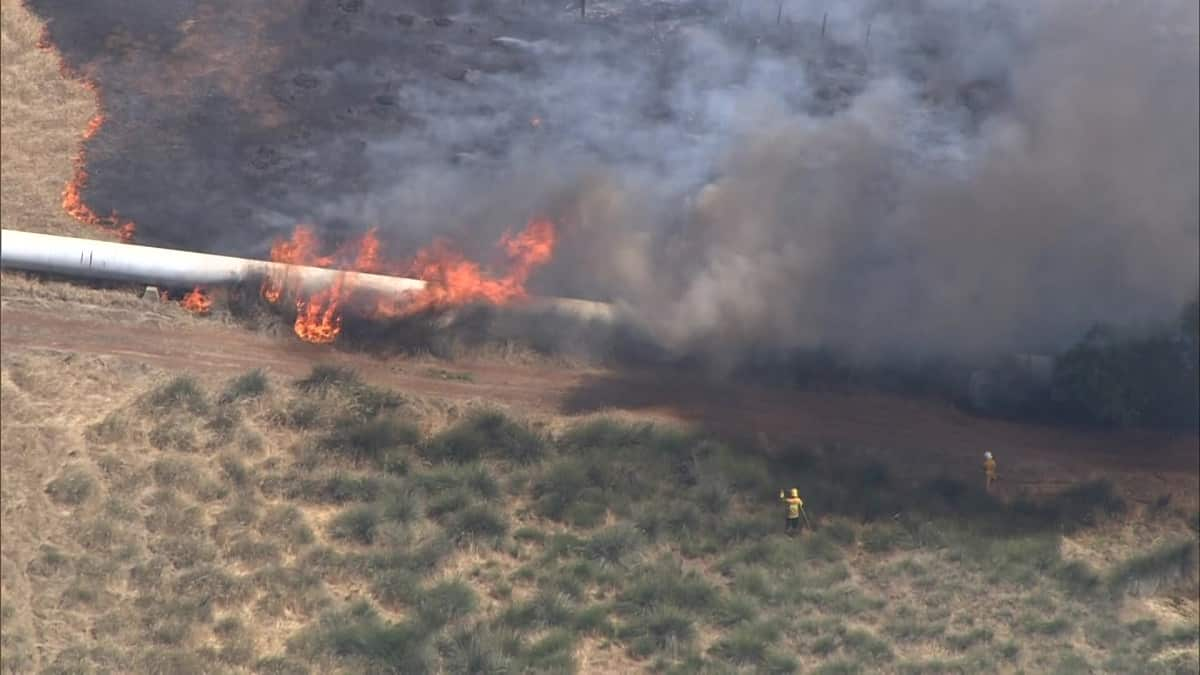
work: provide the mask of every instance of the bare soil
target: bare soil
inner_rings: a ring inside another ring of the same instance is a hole
[[[460,400],[487,399],[539,416],[571,416],[623,411],[658,419],[685,422],[734,440],[757,439],[763,451],[779,454],[799,449],[811,452],[858,452],[876,455],[902,476],[918,477],[942,474],[973,480],[981,477],[980,458],[984,449],[994,452],[1001,465],[1001,494],[1053,492],[1073,483],[1102,478],[1112,480],[1127,497],[1146,503],[1168,493],[1178,505],[1197,503],[1196,465],[1199,454],[1197,436],[1138,432],[1104,433],[1028,425],[975,417],[942,402],[868,393],[836,394],[785,390],[717,382],[670,370],[626,372],[591,367],[565,368],[484,360],[455,361],[448,367],[470,375],[466,380],[432,376],[429,360],[398,357],[382,358],[299,342],[295,338],[254,333],[213,321],[129,323],[126,316],[101,313],[84,305],[72,305],[69,311],[28,306],[7,298],[0,321],[0,343],[5,354],[31,349],[122,356],[166,369],[202,373],[236,373],[259,367],[283,376],[301,376],[317,363],[352,367],[369,382],[420,396]]]

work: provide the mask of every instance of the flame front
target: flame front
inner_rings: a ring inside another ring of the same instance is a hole
[[[213,302],[211,298],[203,288],[197,286],[190,292],[184,295],[181,301],[181,306],[189,311],[199,314],[206,314],[211,310]]]
[[[87,146],[90,141],[100,130],[106,119],[102,112],[98,112],[89,121],[82,134],[78,150],[72,161],[73,166],[72,177],[64,187],[62,194],[62,207],[71,216],[82,223],[114,232],[123,241],[132,241],[136,231],[135,222],[127,220],[123,221],[115,210],[108,216],[99,216],[83,199],[83,194],[88,184],[89,176],[86,169],[87,161]],[[62,54],[58,53],[60,74],[66,79],[79,80],[82,84],[94,97],[97,110],[103,110],[100,92],[94,81],[68,65]],[[44,51],[53,51],[48,29],[44,29],[36,46]]]
[[[557,240],[556,228],[549,220],[533,220],[521,233],[504,235],[499,243],[507,259],[507,272],[500,275],[489,274],[479,263],[469,260],[444,240],[438,240],[403,264],[391,263],[384,259],[376,230],[372,229],[359,239],[348,242],[329,255],[319,254],[319,241],[311,227],[299,225],[289,239],[276,241],[270,252],[273,262],[329,268],[336,267],[348,270],[337,275],[331,287],[307,296],[302,289],[293,289],[297,310],[294,332],[303,340],[316,343],[333,342],[341,331],[343,308],[352,307],[368,318],[397,318],[479,302],[501,305],[527,296],[525,284],[534,270],[551,259]],[[366,302],[348,302],[356,291],[355,272],[408,276],[426,281],[426,288],[392,297],[373,298]],[[270,303],[279,303],[288,289],[286,277],[275,275],[264,280],[260,294]]]

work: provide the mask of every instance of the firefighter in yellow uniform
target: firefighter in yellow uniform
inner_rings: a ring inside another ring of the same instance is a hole
[[[990,492],[993,484],[996,480],[997,476],[996,472],[997,468],[997,464],[991,452],[985,452],[985,460],[983,465],[986,477],[986,488],[988,492]]]
[[[788,509],[785,532],[790,535],[799,530],[801,514],[803,506],[803,502],[800,497],[797,488],[792,488],[789,495],[785,496],[784,491],[780,490],[780,500],[787,504]]]

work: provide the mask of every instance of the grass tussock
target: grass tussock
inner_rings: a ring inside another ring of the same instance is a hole
[[[54,501],[60,504],[75,506],[81,505],[98,490],[97,481],[87,469],[78,465],[71,465],[66,468],[46,486],[45,490],[47,495]]]
[[[427,441],[421,448],[422,454],[430,461],[464,463],[473,462],[486,457],[508,460],[517,464],[531,464],[541,460],[546,451],[546,439],[524,424],[511,419],[499,411],[483,411],[475,413]]]
[[[1195,567],[1197,543],[1193,540],[1164,543],[1149,551],[1137,554],[1116,565],[1108,574],[1105,580],[1107,586],[1113,593],[1126,593],[1134,595],[1149,595],[1171,584],[1193,576]]]

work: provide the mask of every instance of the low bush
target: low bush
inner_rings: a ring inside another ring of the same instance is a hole
[[[628,645],[630,653],[637,657],[644,657],[668,647],[688,644],[695,638],[696,630],[692,619],[689,614],[674,607],[658,607],[633,617],[621,625],[617,631],[617,637]]]
[[[219,399],[219,403],[231,403],[242,399],[259,397],[267,393],[269,386],[268,379],[263,369],[255,369],[234,378],[229,381]]]
[[[1088,596],[1095,592],[1101,585],[1101,580],[1098,574],[1088,565],[1081,561],[1070,561],[1059,565],[1055,572],[1055,576],[1069,593],[1079,596]]]
[[[422,447],[423,456],[435,461],[464,463],[475,461],[485,456],[501,458],[520,464],[528,464],[540,461],[545,452],[545,439],[522,423],[515,422],[497,411],[477,412],[430,439]]]
[[[46,494],[54,501],[60,504],[73,505],[80,505],[97,491],[97,483],[94,477],[83,466],[73,465],[67,467],[45,487]]]
[[[417,602],[417,610],[422,620],[431,626],[438,627],[467,615],[477,607],[478,600],[471,586],[459,580],[449,580],[438,583],[424,591]]]
[[[362,421],[351,418],[342,418],[334,423],[333,430],[318,441],[317,447],[321,450],[334,453],[358,464],[365,462],[380,465],[385,458],[388,451],[399,446],[414,445],[420,438],[418,430],[413,426],[387,417],[369,419]]]
[[[1105,583],[1112,592],[1139,595],[1150,594],[1167,585],[1192,576],[1196,558],[1196,542],[1189,540],[1162,544],[1147,552],[1134,555],[1116,566],[1106,576]]]
[[[891,648],[887,643],[868,632],[863,630],[849,630],[841,637],[842,647],[849,653],[857,655],[860,659],[872,662],[883,662],[890,661],[895,657]]]
[[[565,625],[571,620],[573,609],[564,597],[560,594],[542,590],[528,600],[509,604],[500,613],[498,619],[501,624],[514,629],[526,631],[549,627]]]
[[[662,562],[641,568],[625,585],[618,596],[618,610],[625,614],[640,614],[658,607],[673,607],[694,615],[701,615],[713,612],[718,608],[719,595],[716,589],[697,573],[683,570],[678,566]]]
[[[369,506],[357,506],[344,510],[332,519],[329,528],[330,535],[335,539],[347,540],[366,545],[373,543],[380,520],[379,512],[373,507]]]
[[[766,664],[771,654],[770,647],[779,638],[779,629],[770,623],[740,626],[717,641],[708,649],[709,653],[723,660],[739,666],[762,666]]]
[[[957,633],[947,634],[944,639],[948,647],[957,651],[966,651],[979,644],[990,643],[994,638],[993,632],[988,628],[977,628],[961,633]]]
[[[204,416],[208,414],[210,405],[202,388],[196,379],[190,376],[178,376],[152,390],[145,399],[160,415],[176,411],[186,411],[198,416]]]
[[[293,386],[306,393],[324,394],[332,389],[355,386],[361,383],[357,373],[351,369],[343,367],[324,364],[314,366],[306,376],[295,381]]]
[[[593,535],[589,541],[584,545],[584,551],[587,556],[604,564],[618,564],[628,555],[637,549],[642,543],[642,538],[636,529],[627,524],[619,524],[600,531]]]
[[[501,641],[494,633],[480,626],[458,629],[438,645],[443,659],[442,664],[446,673],[469,673],[473,675],[498,675],[514,671],[510,656],[505,654]]]
[[[477,504],[464,507],[446,528],[457,541],[480,538],[497,538],[502,536],[508,531],[508,522],[505,516],[490,506]]]
[[[289,550],[294,551],[313,542],[314,534],[308,525],[302,512],[294,506],[273,506],[264,515],[258,526],[260,534],[266,537],[279,538]]]
[[[385,569],[374,575],[371,584],[372,592],[375,598],[385,606],[394,607],[400,605],[409,605],[416,604],[421,597],[420,580],[417,575],[407,569]]]
[[[290,640],[287,647],[290,652],[309,657],[326,656],[342,661],[360,671],[419,673],[431,670],[432,652],[427,629],[419,624],[385,622],[366,602],[358,602],[343,610],[323,614],[317,623]]]

